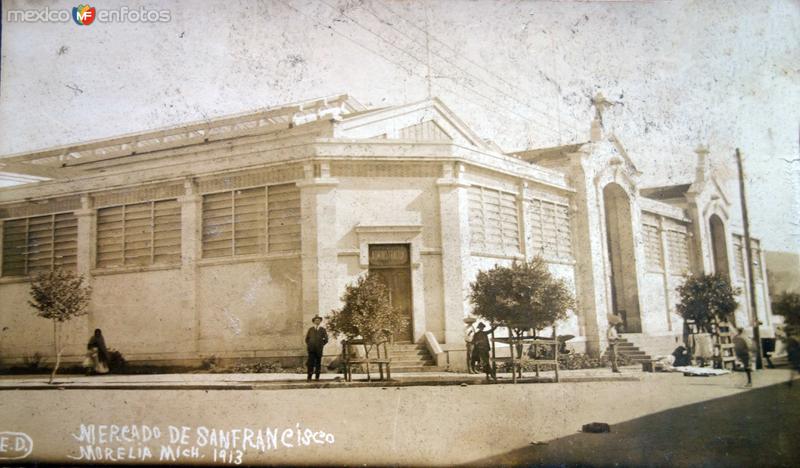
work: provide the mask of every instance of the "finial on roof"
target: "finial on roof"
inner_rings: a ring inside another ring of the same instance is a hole
[[[709,150],[707,145],[699,144],[694,151],[697,156],[696,170],[695,181],[700,182],[704,181],[710,175],[709,166]]]
[[[599,141],[602,137],[604,127],[603,120],[603,112],[607,109],[613,106],[613,103],[605,98],[601,92],[599,92],[591,99],[591,103],[595,110],[595,115],[591,125],[590,137],[592,141]]]

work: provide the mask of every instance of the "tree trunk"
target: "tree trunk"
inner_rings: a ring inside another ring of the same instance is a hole
[[[48,383],[52,384],[60,364],[62,350],[59,341],[59,336],[58,323],[55,319],[53,322],[54,344],[56,355],[56,361]]]
[[[368,381],[371,381],[370,366],[370,359],[369,357],[372,346],[367,346],[365,341],[364,350],[365,348],[365,353],[366,369],[367,373]]]

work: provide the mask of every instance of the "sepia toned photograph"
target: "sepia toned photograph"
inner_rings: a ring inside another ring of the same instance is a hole
[[[792,467],[800,465],[800,5],[797,0],[209,0],[75,2],[35,0],[1,0],[0,35],[0,466],[451,466]]]

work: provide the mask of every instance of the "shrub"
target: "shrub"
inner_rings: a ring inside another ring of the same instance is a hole
[[[109,370],[115,373],[122,372],[126,370],[128,364],[126,360],[120,351],[115,349],[108,349],[109,359]]]
[[[540,330],[553,325],[556,321],[566,319],[568,309],[574,308],[575,303],[572,294],[564,281],[553,277],[546,262],[539,256],[528,262],[515,262],[509,267],[497,266],[487,271],[480,271],[471,286],[470,300],[474,307],[473,313],[489,321],[514,329],[517,335],[528,329]]]
[[[36,352],[31,356],[24,356],[23,360],[25,367],[32,371],[36,371],[42,368],[43,358],[44,360],[42,353]]]
[[[680,296],[680,301],[676,307],[679,314],[686,320],[693,320],[702,331],[713,332],[713,324],[731,321],[738,304],[735,298],[740,292],[739,288],[733,288],[728,277],[721,274],[699,275],[689,277],[677,290]]]
[[[373,345],[390,339],[393,334],[398,332],[408,324],[408,319],[397,309],[391,305],[388,288],[384,284],[379,277],[373,274],[368,274],[358,278],[355,283],[348,285],[341,299],[344,304],[341,309],[331,311],[331,315],[327,317],[327,329],[335,336],[343,335],[348,341],[360,336],[365,342],[365,351],[368,357]]]
[[[219,364],[219,360],[216,355],[212,355],[203,359],[201,363],[201,369],[206,370],[213,371]]]
[[[787,336],[796,336],[800,335],[800,294],[794,293],[784,292],[777,297],[773,304],[773,313],[783,316],[785,326],[784,330]]]
[[[582,353],[572,353],[568,354],[559,354],[558,361],[560,370],[574,370],[610,367],[610,357],[606,354],[598,358]],[[622,366],[634,364],[632,360],[625,356],[618,353],[617,358],[618,365]],[[535,363],[528,361],[523,364],[523,371],[528,372],[535,371]],[[550,370],[554,366],[539,364],[540,370]],[[510,363],[506,362],[504,366],[505,371],[510,371]]]
[[[265,361],[257,361],[255,362],[240,362],[234,365],[231,370],[234,373],[278,373],[285,372],[279,362]]]

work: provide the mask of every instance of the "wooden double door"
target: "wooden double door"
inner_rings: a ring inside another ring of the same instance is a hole
[[[378,276],[389,289],[390,300],[393,306],[398,309],[408,320],[408,325],[395,336],[395,341],[402,342],[411,342],[413,338],[413,309],[411,279],[410,249],[408,244],[370,244],[369,249],[369,272]]]

